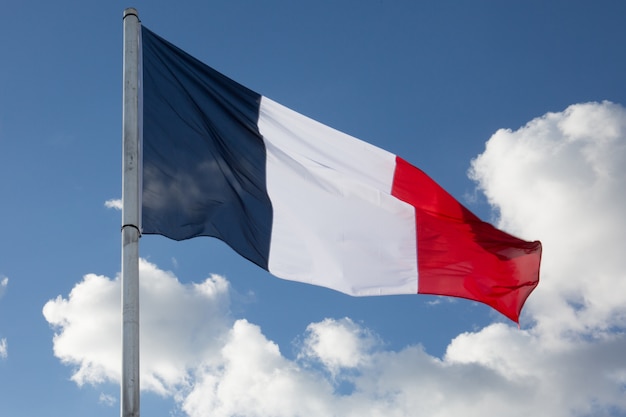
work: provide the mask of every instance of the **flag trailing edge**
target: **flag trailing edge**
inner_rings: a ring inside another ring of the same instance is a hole
[[[142,232],[182,240],[198,236],[213,236],[223,241],[241,255],[280,278],[322,286],[356,296],[422,293],[466,298],[486,304],[517,323],[525,301],[538,284],[542,243],[523,241],[480,220],[428,176],[398,156],[308,118],[229,79],[142,26],[143,88],[143,159]]]

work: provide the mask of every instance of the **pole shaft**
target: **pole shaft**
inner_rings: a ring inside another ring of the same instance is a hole
[[[121,417],[140,417],[139,345],[139,247],[140,225],[140,170],[141,166],[140,147],[141,142],[139,73],[140,69],[140,25],[136,9],[129,8],[124,11],[123,113],[122,202],[122,263],[121,267],[122,287],[122,346]]]

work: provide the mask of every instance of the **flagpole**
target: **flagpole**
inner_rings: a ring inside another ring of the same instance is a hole
[[[137,10],[128,7],[124,12],[123,24],[124,30],[123,97],[123,152],[122,163],[123,167],[122,180],[122,263],[121,268],[122,290],[122,368],[120,406],[121,417],[140,417],[140,407],[139,394],[140,390],[139,371],[139,261],[140,209],[139,196],[141,188],[140,183],[140,148],[141,140],[139,70],[140,72],[140,25]]]

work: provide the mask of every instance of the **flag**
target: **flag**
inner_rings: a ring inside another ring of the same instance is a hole
[[[327,287],[351,295],[429,294],[460,297],[485,303],[516,322],[526,299],[538,284],[541,244],[518,239],[480,220],[423,172],[396,155],[310,119],[235,82],[143,27],[142,31],[143,83],[143,158],[142,233],[158,234],[177,240],[209,235],[222,240],[242,256],[280,278]]]

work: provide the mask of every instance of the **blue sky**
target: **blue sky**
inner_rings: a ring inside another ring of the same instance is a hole
[[[240,1],[34,2],[3,2],[0,17],[0,385],[0,415],[110,416],[119,413],[119,320],[120,212],[104,203],[121,197],[122,12],[127,6],[137,7],[143,24],[211,66],[260,93],[317,120],[397,154],[422,169],[478,215],[523,238],[543,240],[544,248],[541,282],[526,304],[519,328],[485,306],[470,301],[424,296],[353,298],[326,289],[275,279],[219,242],[205,237],[178,243],[156,236],[142,237],[142,414],[148,416],[288,416],[305,415],[428,416],[477,415],[626,416],[626,262],[624,258],[626,158],[626,59],[624,54],[626,5],[623,1],[476,1],[354,1],[334,2]]]

